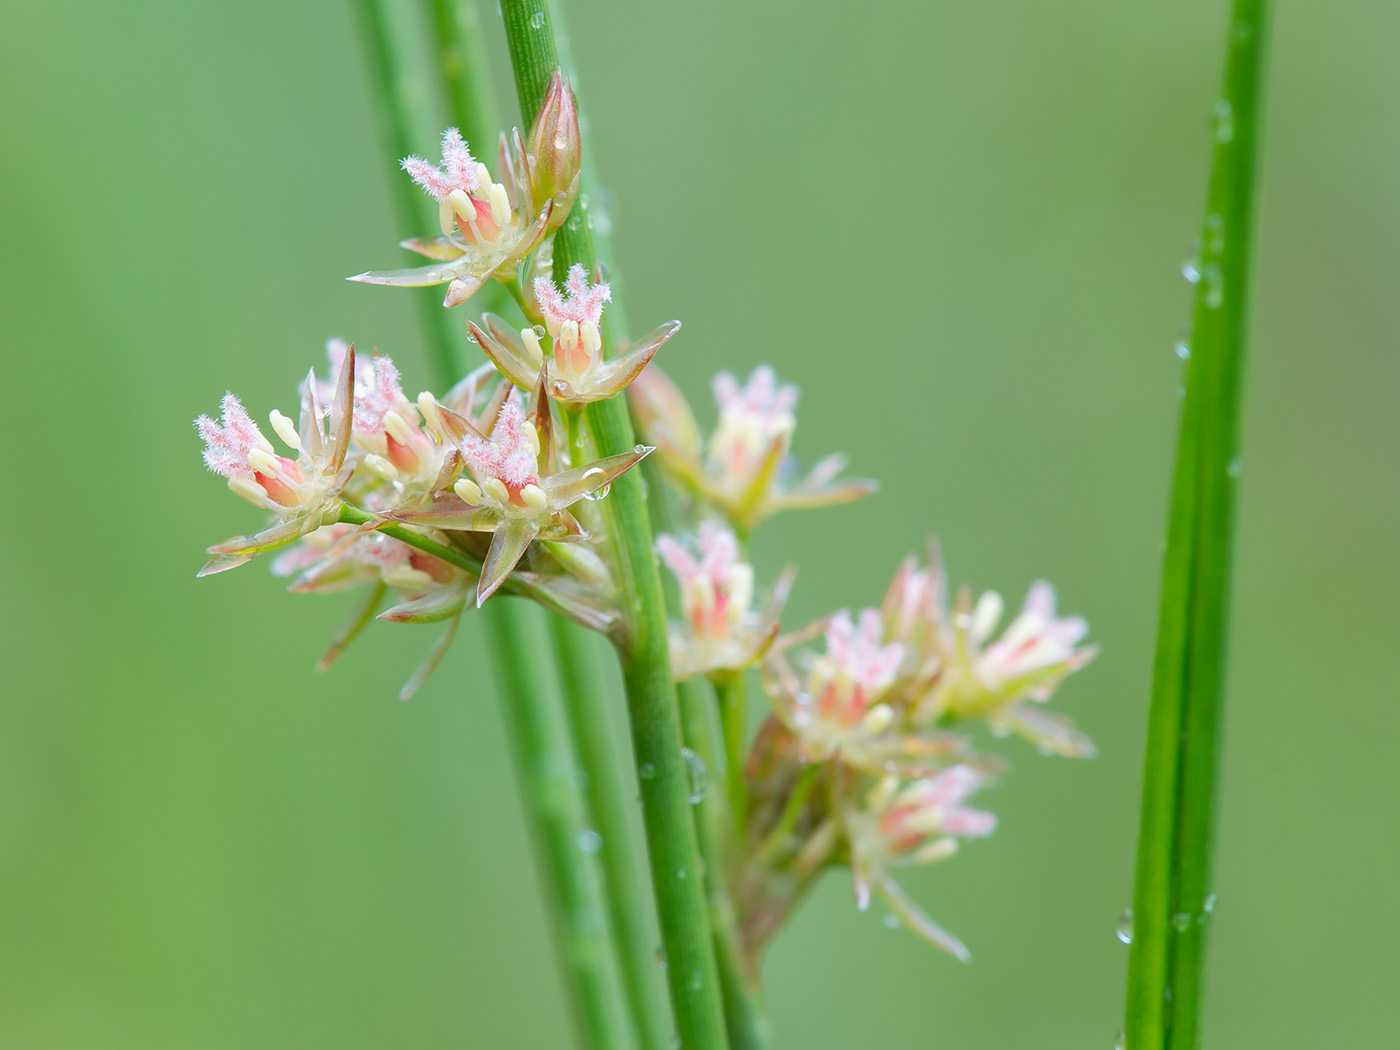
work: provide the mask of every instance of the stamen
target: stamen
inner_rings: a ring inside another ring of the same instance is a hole
[[[862,733],[869,735],[878,735],[890,727],[894,720],[894,711],[886,704],[879,704],[869,709],[861,719],[860,726]]]
[[[428,391],[422,391],[417,398],[417,405],[426,425],[441,436],[442,430],[440,415],[437,409],[435,397]]]
[[[387,459],[376,454],[370,453],[365,456],[364,463],[369,470],[386,481],[395,481],[398,477],[398,472],[394,465]]]
[[[401,445],[408,445],[412,442],[413,431],[406,421],[394,410],[385,411],[382,421],[385,429],[394,440]]]
[[[488,201],[490,205],[492,218],[498,226],[504,227],[510,222],[511,214],[508,196],[504,186],[498,183],[491,183],[488,195]]]
[[[950,837],[941,837],[923,845],[909,857],[914,864],[928,864],[943,860],[957,852],[959,845],[957,839]]]
[[[527,352],[534,364],[543,360],[543,352],[539,338],[533,327],[521,328],[520,335]]]
[[[601,348],[601,334],[598,325],[589,322],[585,322],[579,325],[579,332],[583,346],[590,358],[596,358]]]
[[[487,477],[481,481],[481,488],[485,495],[503,506],[510,502],[510,493],[505,484],[499,479],[492,477]]]
[[[270,413],[269,419],[274,430],[286,445],[292,449],[299,452],[303,449],[297,428],[293,420],[274,408]]]
[[[268,495],[265,489],[254,480],[238,476],[229,479],[227,484],[230,491],[258,507],[266,507]]]
[[[579,344],[579,327],[577,322],[572,320],[565,320],[560,326],[558,340],[562,348],[566,351],[571,351]]]
[[[521,491],[521,495],[527,506],[537,512],[543,511],[548,506],[548,499],[546,493],[540,486],[531,484],[523,487]]]
[[[482,494],[481,488],[468,478],[462,478],[457,480],[453,487],[456,494],[466,503],[476,505],[481,502]]]
[[[415,592],[421,591],[429,587],[434,583],[433,579],[428,573],[407,565],[399,565],[383,573],[382,578],[387,585],[404,591]]]
[[[280,459],[270,449],[265,450],[260,446],[249,451],[247,459],[249,466],[260,473],[271,476],[275,476],[280,473],[282,466]]]

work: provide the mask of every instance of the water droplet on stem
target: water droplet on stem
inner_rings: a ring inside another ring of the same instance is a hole
[[[1133,937],[1133,914],[1132,909],[1127,909],[1122,914],[1117,923],[1115,932],[1118,939],[1125,944],[1131,944]]]

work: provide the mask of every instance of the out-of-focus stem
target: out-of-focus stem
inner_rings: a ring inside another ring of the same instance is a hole
[[[633,1029],[621,1010],[600,882],[596,865],[588,862],[594,851],[593,830],[586,827],[569,733],[547,665],[532,643],[544,633],[539,611],[516,599],[495,599],[492,615],[485,618],[488,641],[497,658],[494,663],[507,702],[501,706],[517,758],[525,760],[517,772],[532,834],[552,891],[549,895],[561,941],[559,955],[576,1018],[587,1045],[595,1050],[637,1047]]]
[[[575,782],[576,762],[558,688],[545,672],[549,641],[537,621],[539,615],[499,598],[482,609],[502,695],[515,766],[546,891],[560,939],[558,955],[578,1027],[592,1050],[635,1047],[638,1036],[620,1009],[619,991],[612,979],[616,965],[596,859],[590,854],[590,832]],[[466,0],[431,0],[437,66],[452,118],[470,141],[489,141],[492,106],[475,10]],[[359,0],[360,12],[387,145],[396,158],[415,151],[414,137],[426,123],[427,94],[409,75],[392,0]],[[459,376],[453,347],[462,335],[450,312],[440,306],[432,289],[419,294],[437,382],[446,388]],[[432,219],[422,197],[407,179],[394,179],[401,221],[407,229],[432,229]],[[448,547],[434,553],[470,571],[479,571],[479,563]],[[382,531],[424,548],[417,533],[392,525]],[[366,517],[346,507],[341,520]]]
[[[689,802],[690,788],[669,661],[665,604],[652,547],[653,537],[639,474],[630,471],[619,478],[601,507],[610,522],[628,634],[619,647],[642,797],[643,816],[676,1027],[681,1046],[687,1050],[719,1050],[727,1045],[717,970],[704,891],[704,874]],[[529,122],[542,104],[549,79],[559,65],[549,11],[543,0],[502,0],[502,10],[522,116]],[[624,400],[613,399],[589,405],[586,424],[601,455],[630,450],[636,442]],[[556,279],[576,262],[592,272],[596,259],[584,207],[577,207],[556,236],[553,253]]]
[[[726,781],[728,801],[732,811],[736,836],[742,841],[746,830],[748,804],[743,772],[745,743],[747,727],[747,697],[745,676],[742,672],[716,684],[716,689],[723,732],[727,775]]]
[[[404,61],[406,29],[397,5],[390,0],[354,0],[372,83],[371,97],[376,108],[386,153],[396,166],[398,159],[422,150],[420,137],[428,133],[428,83],[415,77],[409,64]],[[406,289],[413,297],[429,347],[432,366],[437,376],[452,383],[461,372],[454,349],[464,338],[451,313],[442,307],[440,288]],[[399,228],[411,231],[436,228],[436,220],[428,216],[424,196],[410,181],[394,172],[390,178]]]
[[[560,677],[580,759],[586,773],[585,796],[600,839],[599,850],[613,938],[619,954],[622,984],[630,1008],[639,1029],[642,1046],[663,1046],[668,1036],[668,1010],[660,995],[652,944],[640,903],[646,899],[646,883],[640,879],[628,846],[627,793],[609,736],[606,702],[611,696],[600,679],[595,639],[578,625],[552,615],[550,625],[559,662]]]

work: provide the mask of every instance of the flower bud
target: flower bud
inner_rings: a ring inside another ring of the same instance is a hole
[[[581,158],[581,141],[576,104],[571,86],[557,69],[551,78],[543,104],[532,125],[527,143],[531,189],[537,202],[564,196],[556,205],[563,210],[559,215],[559,222],[563,219],[577,192]]]

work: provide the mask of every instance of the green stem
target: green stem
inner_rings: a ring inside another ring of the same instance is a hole
[[[580,1028],[593,1050],[637,1046],[637,1034],[620,1012],[618,990],[610,979],[616,964],[596,862],[579,845],[590,843],[587,814],[566,776],[577,767],[557,685],[543,673],[548,637],[527,619],[534,613],[497,598],[482,610],[502,695],[502,711],[510,730],[514,764],[540,862],[539,867],[559,933],[566,989]],[[432,0],[433,36],[440,79],[452,118],[470,141],[490,142],[493,122],[487,75],[475,7],[466,0]],[[392,0],[360,0],[359,5],[388,148],[396,158],[412,153],[426,132],[427,91],[411,77]],[[432,291],[419,295],[437,382],[449,387],[459,375],[453,348],[460,335],[451,313],[441,307]],[[400,219],[406,229],[433,228],[429,209],[407,179],[395,179]],[[476,574],[480,562],[398,525],[380,530]],[[340,519],[363,524],[369,517],[347,506]],[[553,599],[541,592],[532,595],[553,608]]]
[[[611,694],[601,681],[594,638],[579,626],[552,615],[550,625],[558,658],[563,691],[581,763],[586,773],[585,796],[601,842],[599,850],[613,938],[620,957],[622,983],[629,1007],[640,1029],[642,1046],[659,1047],[666,1043],[669,1027],[667,1005],[660,999],[653,948],[638,902],[645,898],[645,882],[639,877],[629,846],[625,786],[620,776],[609,733],[606,702]]]
[[[727,1032],[731,1050],[769,1050],[771,1038],[757,989],[750,984],[739,946],[738,915],[729,886],[738,851],[732,809],[722,785],[730,779],[728,762],[714,718],[715,698],[705,679],[697,677],[679,683],[678,690],[683,732],[687,746],[706,764],[706,790],[696,808],[698,838],[706,864],[706,877]]]
[[[626,595],[627,638],[619,645],[643,805],[643,816],[679,1045],[688,1050],[713,1050],[727,1046],[720,993],[704,889],[704,874],[690,810],[688,776],[669,661],[665,604],[652,547],[653,539],[640,476],[635,470],[619,477],[602,507],[610,523],[622,594]],[[558,63],[549,11],[543,0],[502,0],[502,11],[523,118],[532,121]],[[600,455],[624,452],[636,444],[624,400],[614,399],[590,404],[585,418]],[[591,272],[596,262],[591,233],[578,207],[555,236],[554,257],[556,278],[577,262]]]
[[[373,88],[371,93],[378,115],[386,152],[395,160],[417,152],[432,133],[428,118],[430,85],[417,75],[414,64],[403,60],[408,51],[409,28],[404,23],[400,6],[389,0],[355,0]],[[461,373],[454,349],[463,338],[449,311],[442,309],[440,288],[408,289],[414,300],[423,330],[427,335],[434,373],[452,383]],[[396,170],[390,176],[399,227],[409,231],[436,229],[436,219],[429,216],[423,194]]]
[[[432,34],[439,79],[451,118],[469,143],[476,144],[480,154],[490,155],[494,147],[498,130],[494,116],[497,111],[482,39],[482,33],[477,5],[471,0],[430,0]]]
[[[1133,1050],[1191,1050],[1199,1044],[1203,970],[1212,896],[1210,892],[1236,482],[1239,472],[1239,423],[1263,69],[1266,0],[1236,0],[1230,22],[1222,91],[1215,109],[1215,141],[1194,304],[1193,336],[1187,371],[1169,521],[1142,799],[1126,1009],[1126,1045]]]
[[[747,695],[745,674],[741,672],[716,683],[716,687],[725,747],[728,797],[738,838],[742,842],[747,821],[748,802],[743,770],[747,729]]]
[[[487,635],[503,694],[509,699],[501,708],[516,755],[524,763],[517,767],[518,780],[545,878],[562,950],[559,955],[576,1020],[592,1050],[637,1047],[635,1033],[620,1007],[614,962],[597,866],[579,861],[593,851],[593,831],[586,826],[584,807],[575,782],[576,772],[568,724],[555,700],[557,691],[533,642],[543,631],[538,610],[515,599],[496,599],[493,614],[485,618]]]

